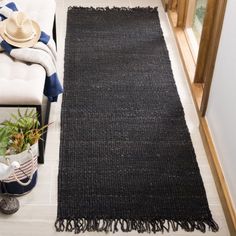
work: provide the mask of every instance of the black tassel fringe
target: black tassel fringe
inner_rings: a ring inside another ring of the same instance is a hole
[[[165,219],[153,220],[140,220],[118,219],[87,219],[83,218],[77,219],[74,218],[70,219],[60,219],[58,218],[55,223],[55,227],[57,232],[74,232],[75,234],[87,232],[112,232],[114,233],[119,231],[119,229],[124,232],[136,231],[139,233],[146,233],[167,232],[171,230],[176,231],[180,228],[188,232],[191,232],[195,230],[198,230],[204,233],[208,229],[209,231],[216,232],[220,229],[216,222],[212,218],[211,220],[197,221],[192,220],[186,221],[164,220]]]
[[[137,11],[148,12],[158,12],[158,7],[136,7],[132,8],[126,7],[110,7],[112,8],[106,7],[96,7],[98,8],[90,7],[81,7],[75,6],[71,6],[67,8],[69,9],[67,10],[71,10],[75,9],[80,10],[97,11],[105,11],[109,10],[116,11],[126,11],[133,12]]]

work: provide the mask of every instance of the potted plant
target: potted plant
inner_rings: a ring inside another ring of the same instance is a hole
[[[28,109],[23,113],[18,109],[18,114],[12,114],[10,119],[0,123],[0,163],[2,166],[5,165],[5,171],[11,172],[5,175],[11,175],[6,178],[7,179],[1,180],[1,192],[13,195],[21,195],[26,193],[30,191],[36,185],[37,179],[37,167],[38,145],[38,141],[46,131],[47,125],[40,127],[40,124],[38,120],[38,116],[37,112],[33,109],[29,111]],[[4,176],[3,168],[1,174]]]

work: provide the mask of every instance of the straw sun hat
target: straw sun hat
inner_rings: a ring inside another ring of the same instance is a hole
[[[39,39],[41,32],[39,25],[34,21],[29,18],[25,13],[21,12],[14,12],[9,18],[1,22],[0,29],[0,33],[2,37],[5,41],[11,45],[18,47],[32,47]]]

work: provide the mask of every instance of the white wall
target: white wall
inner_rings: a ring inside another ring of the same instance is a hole
[[[236,207],[236,29],[235,25],[236,19],[236,0],[228,0],[221,38],[215,68],[209,100],[206,117],[215,145],[218,153],[219,158],[224,174],[234,205]]]

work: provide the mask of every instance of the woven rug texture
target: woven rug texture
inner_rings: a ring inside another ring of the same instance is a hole
[[[134,230],[141,232],[175,231],[181,228],[187,231],[199,230],[203,232],[207,230],[218,231],[218,225],[212,218],[189,132],[187,128],[182,107],[174,81],[167,49],[160,24],[157,8],[138,8],[130,9],[122,8],[104,9],[70,7],[68,11],[68,16],[65,55],[64,91],[61,118],[61,135],[58,183],[58,211],[55,226],[57,231],[72,231],[76,233],[91,231],[116,232],[120,230],[126,232]]]

